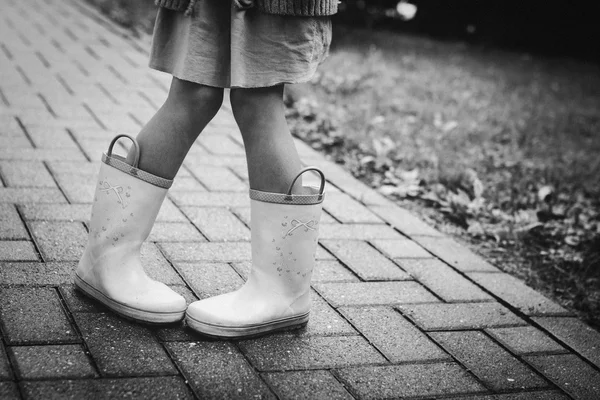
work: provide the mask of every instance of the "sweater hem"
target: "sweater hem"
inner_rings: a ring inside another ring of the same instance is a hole
[[[338,0],[255,0],[255,5],[259,11],[269,14],[307,17],[330,16],[336,14],[338,10]],[[190,0],[155,0],[156,5],[163,8],[179,11],[186,11],[190,3]]]

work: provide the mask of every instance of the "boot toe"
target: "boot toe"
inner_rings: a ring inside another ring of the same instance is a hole
[[[223,303],[216,298],[220,296],[210,298],[194,302],[187,306],[186,314],[188,317],[196,321],[208,324],[219,325],[229,325],[233,322],[228,317],[228,313],[224,313]]]
[[[305,325],[308,320],[308,312],[303,314],[274,319],[260,314],[253,314],[250,312],[239,311],[241,307],[234,307],[231,303],[227,304],[228,295],[222,295],[211,298],[195,302],[190,304],[186,312],[186,322],[188,326],[198,332],[208,336],[219,338],[234,338],[251,337],[279,330],[296,328]]]
[[[156,288],[147,294],[141,302],[141,306],[145,309],[152,312],[185,312],[187,304],[185,298],[174,291],[166,285],[159,283]]]

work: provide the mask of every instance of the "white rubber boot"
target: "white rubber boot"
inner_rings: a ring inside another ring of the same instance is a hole
[[[75,273],[75,284],[82,292],[99,301],[115,312],[127,318],[149,323],[168,323],[177,321],[183,318],[186,306],[186,300],[164,284],[153,280],[147,276],[140,262],[140,249],[143,242],[148,237],[160,208],[172,181],[155,176],[137,168],[139,157],[139,148],[136,140],[126,135],[118,135],[112,140],[107,153],[103,155],[93,205],[87,246]],[[112,155],[113,146],[119,137],[128,137],[132,142],[137,155],[133,166],[126,163],[124,158],[117,155]]]
[[[324,195],[323,192],[325,180],[322,172],[316,168],[310,167],[301,171],[291,184],[287,194],[273,193],[250,190],[251,214],[252,268],[247,281],[241,288],[233,292],[194,302],[187,307],[186,322],[192,329],[209,336],[227,338],[253,336],[279,330],[303,326],[308,321],[310,308],[310,283],[317,244],[319,223]],[[303,187],[302,194],[291,194],[292,187],[300,175],[309,170],[316,170],[321,176],[321,188]]]

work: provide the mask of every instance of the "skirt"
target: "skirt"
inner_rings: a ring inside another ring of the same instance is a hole
[[[231,1],[217,0],[202,0],[196,3],[193,15],[187,16],[180,12],[160,8],[158,12],[153,36],[149,66],[154,69],[169,73],[177,78],[209,86],[225,88],[244,88],[267,87],[280,84],[306,82],[312,77],[318,66],[328,55],[332,32],[330,17],[299,17],[265,14],[255,8],[239,10],[233,6]]]

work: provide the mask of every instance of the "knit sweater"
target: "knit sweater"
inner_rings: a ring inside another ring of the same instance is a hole
[[[255,6],[261,11],[270,14],[300,16],[326,16],[336,14],[339,0],[254,0]],[[156,5],[172,10],[185,11],[188,15],[192,10],[193,6],[197,0],[155,0]]]

